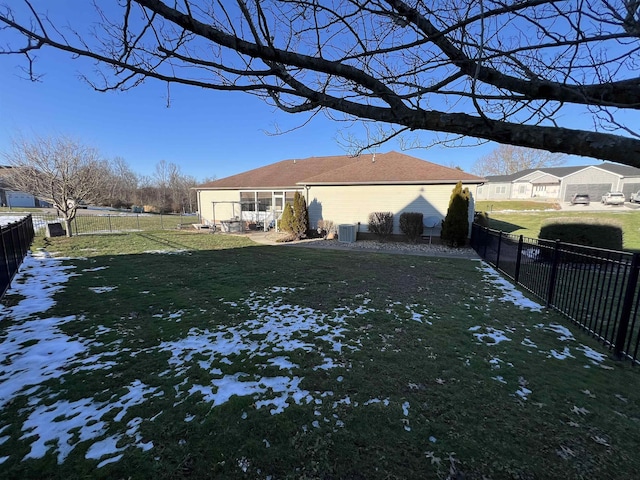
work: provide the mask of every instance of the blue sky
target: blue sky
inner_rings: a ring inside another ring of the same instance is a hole
[[[46,136],[68,135],[97,148],[105,158],[123,157],[137,174],[151,175],[160,159],[178,164],[184,173],[200,179],[213,176],[220,178],[285,159],[347,154],[344,138],[350,134],[364,141],[365,132],[361,125],[334,121],[320,114],[303,126],[308,117],[281,112],[248,94],[221,92],[177,85],[170,86],[171,105],[167,108],[167,85],[152,79],[127,92],[98,93],[79,78],[80,73],[90,76],[96,67],[88,60],[73,60],[70,55],[48,49],[38,54],[37,72],[44,74],[42,81],[35,83],[28,80],[20,69],[26,63],[19,57],[0,56],[0,152],[8,151],[12,138],[19,134]],[[475,147],[457,148],[440,146],[410,150],[406,153],[422,159],[449,166],[457,165],[469,172],[476,160],[490,152],[497,144],[490,143]],[[435,136],[429,132],[419,132],[418,137],[423,146],[431,143]],[[594,159],[570,158],[567,165],[596,164]],[[378,152],[402,149],[397,142],[393,141],[377,148]],[[300,127],[292,132],[279,135],[271,135],[267,133]]]

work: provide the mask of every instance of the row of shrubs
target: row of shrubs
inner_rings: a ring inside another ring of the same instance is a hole
[[[463,246],[467,239],[469,229],[468,214],[470,196],[468,188],[462,188],[462,182],[458,182],[452,192],[447,213],[442,223],[441,238],[444,243],[456,247]],[[310,231],[307,207],[304,197],[297,191],[294,196],[293,206],[286,203],[280,223],[280,229],[290,234],[282,241],[291,241],[318,234],[324,236],[335,234],[335,226],[331,220],[321,220],[316,231]],[[417,242],[424,232],[423,214],[419,212],[405,212],[400,215],[399,226],[402,233],[412,242]],[[382,240],[386,240],[393,234],[394,216],[392,212],[374,212],[369,215],[368,230]]]

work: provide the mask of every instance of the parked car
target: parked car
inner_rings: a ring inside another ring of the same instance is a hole
[[[640,191],[634,193],[632,193],[629,200],[632,203],[640,203]]]
[[[601,203],[607,205],[623,205],[625,202],[625,195],[621,192],[608,192],[602,196]]]
[[[570,202],[572,206],[573,205],[579,204],[588,205],[590,204],[590,196],[587,194],[574,194]]]

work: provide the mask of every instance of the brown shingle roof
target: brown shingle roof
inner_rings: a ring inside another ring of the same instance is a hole
[[[454,183],[460,180],[469,183],[482,183],[484,179],[459,170],[442,166],[400,153],[392,151],[380,154],[364,154],[357,157],[344,156],[314,157],[304,159],[286,160],[201,185],[199,189],[238,188],[297,188],[305,184],[344,184],[431,183]]]

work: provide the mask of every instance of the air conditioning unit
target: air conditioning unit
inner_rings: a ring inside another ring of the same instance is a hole
[[[356,226],[349,224],[342,224],[338,226],[338,241],[345,243],[352,243],[356,241]]]

